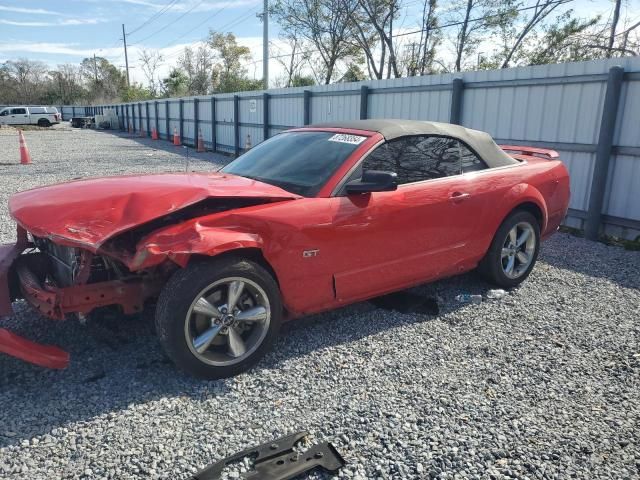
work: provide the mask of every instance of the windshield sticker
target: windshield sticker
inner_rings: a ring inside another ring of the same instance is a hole
[[[350,144],[357,145],[363,142],[367,137],[355,135],[345,134],[336,134],[331,137],[327,140],[334,142],[346,143]]]

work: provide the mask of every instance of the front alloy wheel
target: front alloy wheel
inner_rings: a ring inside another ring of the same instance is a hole
[[[160,342],[170,359],[183,370],[194,376],[207,379],[214,379],[232,376],[250,368],[266,353],[277,334],[280,326],[282,311],[279,288],[273,277],[261,265],[245,259],[228,257],[198,261],[176,272],[166,284],[159,298],[156,313],[156,328]]]
[[[258,284],[246,278],[240,277],[231,277],[216,281],[204,289],[191,304],[185,320],[185,338],[192,353],[203,363],[218,366],[226,366],[238,363],[252,354],[261,344],[268,332],[270,320],[270,304],[266,293]]]

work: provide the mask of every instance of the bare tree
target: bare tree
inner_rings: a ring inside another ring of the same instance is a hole
[[[454,70],[458,72],[462,70],[464,57],[473,53],[481,40],[481,35],[485,33],[490,28],[490,24],[488,20],[492,18],[496,11],[495,3],[491,0],[461,0],[461,2],[455,4],[450,16],[451,22],[457,29],[455,39],[455,65]]]
[[[606,54],[607,58],[611,58],[616,35],[616,30],[620,15],[621,0],[615,0],[613,15],[611,23],[610,32],[607,48],[608,48]]]
[[[532,13],[522,28],[509,49],[507,49],[501,68],[507,68],[514,54],[521,46],[526,37],[546,18],[562,4],[557,0],[537,0],[535,7],[532,11]],[[522,5],[520,3],[516,8]]]
[[[204,44],[195,49],[189,47],[185,47],[184,51],[178,61],[178,65],[184,72],[188,79],[188,90],[191,95],[203,95],[209,93],[212,89],[212,76],[214,64],[213,54],[208,44]]]
[[[284,35],[282,39],[285,43],[290,53],[286,55],[280,55],[276,54],[271,56],[283,67],[285,72],[284,87],[291,87],[297,78],[301,78],[303,68],[310,58],[312,54],[308,45],[298,36],[297,32],[293,31]]]
[[[395,78],[401,76],[401,70],[398,65],[397,48],[394,42],[393,31],[393,22],[397,18],[402,6],[400,0],[358,0],[358,8],[352,19],[353,29],[356,36],[357,44],[365,55],[370,74],[373,78],[382,79],[386,63],[388,79],[392,73]],[[390,56],[386,59],[387,51]],[[379,48],[379,53],[375,52]]]
[[[14,61],[6,61],[6,71],[9,77],[14,82],[18,96],[17,101],[21,103],[33,103],[38,97],[43,85],[47,79],[48,67],[42,62],[29,60],[25,58],[21,58]]]
[[[157,51],[151,51],[143,49],[139,57],[139,59],[142,64],[142,70],[147,80],[151,95],[155,97],[159,94],[159,90],[161,82],[157,75],[158,68],[159,68],[164,60],[163,56]]]
[[[354,55],[357,51],[352,42],[353,28],[352,19],[358,5],[358,0],[277,0],[273,12],[285,32],[297,32],[299,36],[308,40],[318,52],[322,65],[321,79],[323,83],[328,84],[334,76],[338,62]]]

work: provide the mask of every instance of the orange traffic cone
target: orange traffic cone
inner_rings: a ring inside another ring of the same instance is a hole
[[[177,129],[178,128],[174,127],[173,144],[173,145],[178,146],[182,145],[181,144],[181,141],[177,131]]]
[[[199,128],[198,137],[197,148],[197,152],[201,152],[199,153],[205,152],[204,142],[201,130]]]
[[[155,127],[152,128],[151,136],[152,140],[158,140],[158,133]]]
[[[31,157],[28,148],[27,148],[24,136],[22,130],[18,130],[19,132],[19,140],[20,148],[19,146],[20,154],[20,163],[24,165],[31,163]]]

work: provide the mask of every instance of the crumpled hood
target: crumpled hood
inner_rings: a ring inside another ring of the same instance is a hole
[[[229,174],[203,173],[172,173],[163,174],[109,177],[76,181],[19,192],[9,199],[10,214],[20,225],[37,236],[50,238],[61,243],[80,245],[95,251],[108,239],[127,230],[212,197],[263,198],[267,201],[301,198],[275,186]]]

